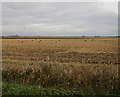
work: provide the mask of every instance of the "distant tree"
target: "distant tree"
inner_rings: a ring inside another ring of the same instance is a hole
[[[99,36],[93,36],[96,37],[101,37]]]

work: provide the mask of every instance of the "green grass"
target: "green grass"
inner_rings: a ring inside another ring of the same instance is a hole
[[[26,85],[22,85],[14,83],[10,83],[10,84],[4,82],[2,85],[2,95],[4,96],[13,95],[11,96],[15,95],[13,96],[22,95],[20,96],[29,95],[34,95],[32,96],[37,95],[39,95],[41,97],[51,97],[49,96],[61,97],[65,96],[65,97],[67,96],[72,97],[76,96],[77,97],[83,96],[81,97],[88,97],[88,95],[84,94],[86,93],[82,91],[84,90],[69,90],[61,89],[57,89],[53,87],[48,88],[47,86],[47,88],[40,86],[34,86],[30,85],[32,86]],[[94,91],[93,94],[90,94],[89,97],[99,97],[104,95],[105,96],[120,97],[119,92],[116,94],[107,95],[103,92],[101,92],[97,95],[94,94]],[[87,90],[91,89],[90,87],[86,87]]]
[[[45,88],[41,86],[34,86],[22,85],[13,83],[9,84],[7,83],[3,83],[2,86],[3,90],[2,91],[2,95],[33,95],[48,96],[59,96],[57,97],[66,96],[72,96],[79,95],[83,95],[83,93],[79,90],[71,90],[57,89],[52,87],[50,88]]]

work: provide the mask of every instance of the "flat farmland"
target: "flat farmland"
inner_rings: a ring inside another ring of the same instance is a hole
[[[115,93],[116,85],[118,82],[118,38],[110,37],[91,37],[87,38],[83,37],[85,38],[71,39],[66,38],[60,39],[62,38],[56,39],[41,39],[37,38],[33,39],[2,39],[2,61],[3,81],[9,83],[17,83],[23,85],[40,85],[43,87],[54,87],[59,89],[60,88],[71,90],[75,89],[80,90],[85,94],[98,94],[102,93],[107,94],[111,94]]]
[[[48,61],[55,62],[53,61],[60,62],[73,62],[97,64],[97,63],[108,64],[117,64],[118,43],[118,40],[113,38],[113,40],[109,38],[110,39],[103,40],[105,39],[98,39],[90,40],[92,39],[87,40],[81,39],[52,39],[54,40],[48,39],[3,39],[3,59],[7,59],[22,60],[29,60]]]

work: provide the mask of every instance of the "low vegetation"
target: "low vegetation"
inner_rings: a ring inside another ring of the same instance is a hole
[[[72,93],[75,95],[83,95],[81,94],[87,95],[91,95],[108,94],[115,95],[119,93],[118,82],[119,84],[118,75],[118,43],[117,38],[97,38],[95,39],[92,38],[88,39],[3,39],[3,48],[2,46],[3,54],[3,66],[2,70],[3,80],[3,93],[4,95],[11,94],[9,95],[15,94],[13,95],[21,94],[26,95],[30,94],[27,91],[23,92],[24,89],[29,89],[34,96],[34,94],[39,95],[37,94],[44,95],[42,94],[49,95],[68,95],[68,94],[72,95]],[[39,88],[39,86],[42,87],[43,91]],[[12,87],[10,88],[5,88],[9,86]],[[15,88],[15,90],[13,89],[12,88]]]

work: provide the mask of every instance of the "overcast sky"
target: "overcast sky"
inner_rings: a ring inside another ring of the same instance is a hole
[[[2,33],[4,35],[17,35],[24,36],[28,35],[33,36],[39,35],[40,36],[86,36],[97,36],[95,35],[104,36],[109,36],[118,35],[117,27],[118,21],[117,3],[114,2],[110,3],[84,3],[80,2],[72,3],[68,2],[64,3],[60,2],[52,3],[47,2],[39,3],[24,3],[26,2],[20,3],[12,3],[4,2],[2,6],[2,28],[3,26]]]

